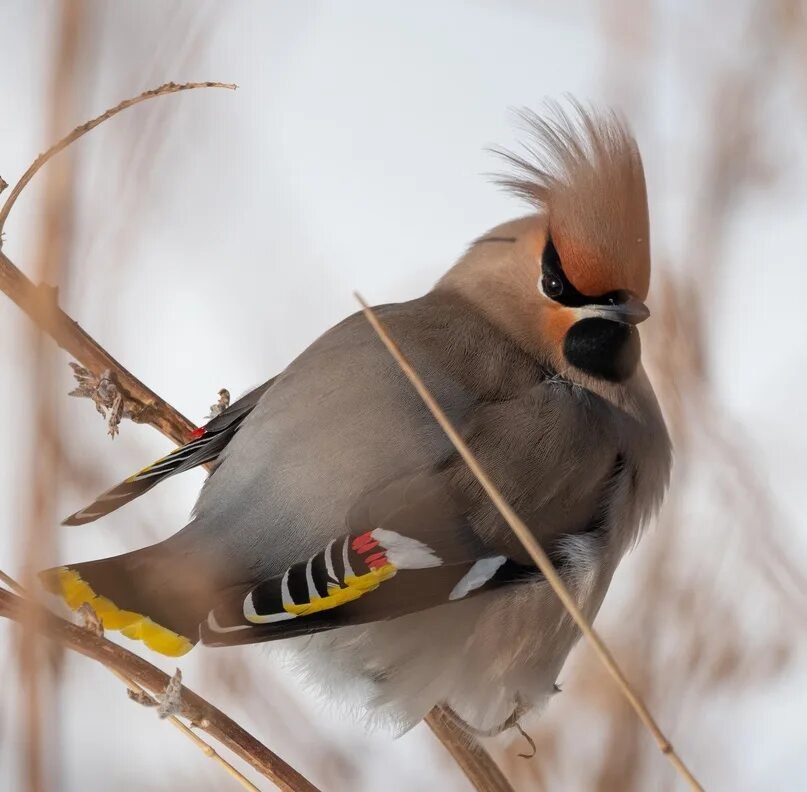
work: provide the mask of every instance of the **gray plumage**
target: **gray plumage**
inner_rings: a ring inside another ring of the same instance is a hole
[[[442,559],[445,570],[470,570],[479,559],[505,559],[520,575],[485,589],[485,577],[506,567],[489,560],[444,587],[441,570],[404,571],[354,602],[326,612],[309,634],[281,642],[296,667],[335,700],[358,705],[369,718],[401,730],[411,727],[437,703],[447,703],[476,730],[494,730],[517,709],[538,706],[552,693],[558,673],[578,635],[573,623],[361,314],[356,314],[323,334],[266,388],[218,457],[217,467],[203,488],[189,525],[165,542],[118,560],[115,575],[107,572],[117,559],[70,566],[120,607],[148,614],[155,622],[187,635],[201,624],[204,642],[238,643],[304,634],[307,616],[263,624],[239,624],[244,597],[264,580],[288,580],[288,569],[320,554],[334,539],[379,528],[416,537]],[[557,170],[540,190],[539,213],[499,226],[477,241],[430,293],[412,302],[381,306],[375,310],[506,497],[548,551],[589,618],[595,617],[617,564],[661,500],[670,470],[669,440],[651,387],[640,362],[601,368],[598,357],[638,347],[638,336],[618,294],[630,292],[632,303],[646,297],[649,262],[644,180],[634,140],[615,118],[602,125],[579,109],[579,119],[562,117],[536,129]],[[565,292],[550,300],[546,278],[553,273],[549,252],[561,261]],[[608,224],[607,191],[628,192],[611,206],[620,221]],[[553,191],[563,190],[564,216],[554,216]],[[618,340],[609,335],[614,311],[620,311]],[[582,172],[584,185],[571,205],[568,198]],[[590,305],[573,295],[578,291],[599,298]],[[630,161],[622,172],[614,165],[621,155]],[[586,224],[586,202],[595,208]]]

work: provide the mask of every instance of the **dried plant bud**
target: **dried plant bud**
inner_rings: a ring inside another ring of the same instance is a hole
[[[107,420],[108,434],[114,438],[119,432],[119,427],[123,417],[138,421],[143,411],[143,406],[126,397],[119,387],[116,376],[112,371],[106,370],[97,377],[92,371],[72,361],[70,365],[78,385],[68,395],[81,398],[89,398],[95,404],[97,411]]]
[[[182,706],[181,696],[182,682],[182,675],[181,671],[178,667],[171,678],[163,694],[157,696],[159,701],[158,716],[162,719],[180,714]]]
[[[229,407],[231,398],[230,393],[227,389],[222,389],[218,392],[219,400],[209,408],[210,412],[205,418],[209,420],[214,418]]]
[[[90,604],[85,602],[78,608],[76,612],[84,629],[100,638],[104,636],[104,628],[101,620]]]
[[[145,707],[154,707],[158,706],[158,702],[154,699],[144,690],[132,690],[131,688],[127,688],[127,696],[133,701]]]

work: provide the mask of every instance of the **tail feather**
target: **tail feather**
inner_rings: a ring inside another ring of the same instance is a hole
[[[170,553],[166,553],[164,543],[115,557],[53,568],[42,572],[40,576],[45,588],[62,598],[73,611],[86,603],[95,611],[105,629],[118,630],[128,638],[142,641],[152,650],[168,656],[184,656],[198,641],[198,625],[210,607],[210,592],[198,584],[199,578],[184,573],[178,560]]]

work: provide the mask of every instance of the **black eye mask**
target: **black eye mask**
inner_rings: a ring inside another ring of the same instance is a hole
[[[597,296],[584,295],[571,284],[563,270],[562,263],[556,248],[549,234],[542,256],[542,282],[552,286],[548,289],[543,287],[547,296],[560,304],[569,307],[580,307],[588,305],[615,305],[626,302],[630,297],[630,293],[626,290],[616,290]],[[562,287],[559,291],[554,285],[559,282]]]

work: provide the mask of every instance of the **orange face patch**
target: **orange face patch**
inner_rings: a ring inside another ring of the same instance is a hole
[[[568,331],[578,318],[574,309],[565,307],[558,304],[554,304],[547,307],[543,313],[541,331],[545,339],[550,342],[550,348],[560,351],[563,347],[564,339]]]
[[[619,289],[629,288],[624,281],[624,274],[621,269],[610,262],[603,261],[603,255],[595,251],[586,249],[580,246],[563,241],[562,237],[558,238],[552,237],[559,255],[563,271],[574,287],[584,295],[595,296]]]
[[[581,293],[592,297],[618,290],[628,290],[645,299],[649,284],[649,269],[645,263],[640,263],[635,256],[619,255],[615,253],[608,253],[602,250],[590,249],[578,243],[572,242],[562,233],[553,233],[552,238],[559,255],[564,274],[575,288]]]

